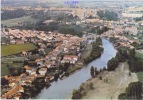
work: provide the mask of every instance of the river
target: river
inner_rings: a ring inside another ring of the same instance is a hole
[[[68,77],[62,80],[59,79],[57,82],[52,82],[50,87],[48,89],[44,88],[39,95],[36,96],[35,99],[67,99],[71,98],[72,93],[73,89],[77,89],[81,84],[90,78],[91,78],[90,71],[91,66],[97,67],[97,69],[104,68],[102,67],[107,66],[107,64],[108,60],[109,60],[116,55],[116,48],[115,50],[111,42],[110,43],[107,39],[103,38],[102,39],[104,50],[100,58],[97,59],[93,61],[84,67],[80,70],[77,71]]]

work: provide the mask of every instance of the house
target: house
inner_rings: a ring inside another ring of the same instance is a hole
[[[22,51],[22,54],[25,56],[27,56],[27,52],[26,51]]]
[[[129,34],[136,35],[138,34],[138,30],[137,27],[135,27],[131,26],[133,27],[127,27],[126,26],[125,31],[129,32]]]
[[[43,68],[39,69],[40,76],[41,75],[45,75],[47,71],[47,68]]]
[[[60,62],[62,63],[66,63],[75,64],[76,62],[77,60],[78,62],[78,56],[74,55],[65,55],[62,61]]]
[[[26,69],[26,72],[31,73],[32,72],[32,68],[27,65],[23,67]]]
[[[17,93],[13,95],[13,98],[17,100],[19,100],[22,94],[23,93]]]
[[[47,60],[44,64],[45,67],[50,68],[52,66],[52,62],[48,61]]]
[[[27,75],[24,73],[23,73],[19,76],[22,78],[26,77]]]
[[[33,71],[29,74],[36,76],[37,76],[37,75],[36,71]]]
[[[15,88],[13,88],[3,95],[2,94],[2,99],[6,99],[7,98],[12,99],[15,94],[19,93],[24,92],[24,88],[17,84],[13,87]]]
[[[11,87],[14,87],[16,83],[9,83],[10,88]]]
[[[16,42],[13,38],[12,40],[10,40],[11,45],[12,44],[16,44]]]
[[[78,60],[78,56],[74,55],[65,55],[63,59],[66,60],[73,60],[77,61]]]

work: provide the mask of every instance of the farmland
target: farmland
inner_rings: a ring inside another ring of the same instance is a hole
[[[22,26],[24,22],[27,23],[25,22],[35,23],[39,20],[31,18],[31,16],[25,16],[23,17],[17,18],[5,20],[2,20],[1,22],[3,25],[4,26],[10,27],[18,25],[18,23],[22,23]]]
[[[36,49],[36,46],[32,44],[18,44],[14,45],[9,45],[1,46],[1,54],[2,56],[6,56],[19,53],[23,51],[23,50],[26,51],[32,50]]]

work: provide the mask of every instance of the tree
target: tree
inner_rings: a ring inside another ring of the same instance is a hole
[[[93,83],[90,83],[89,85],[90,89],[93,89]]]
[[[109,60],[107,66],[108,66],[107,69],[109,71],[114,71],[118,66],[118,62],[117,58],[111,58],[113,59]]]
[[[63,70],[64,68],[64,66],[63,65],[59,65],[59,70]]]
[[[103,67],[103,71],[106,71],[107,70],[106,67]]]
[[[8,32],[10,31],[6,28],[5,31]]]
[[[100,71],[101,72],[104,70],[101,68]]]
[[[99,79],[102,80],[102,77],[100,75]]]
[[[94,67],[94,76],[97,75],[97,71],[98,71],[96,67]]]
[[[129,72],[129,76],[131,76],[131,72]]]
[[[118,20],[118,14],[114,12],[106,10],[106,11],[99,10],[101,11],[97,11],[97,15],[102,19],[107,20],[111,20],[109,21],[114,20],[114,21]]]
[[[143,91],[143,86],[142,88],[143,84],[140,82],[132,82],[134,83],[130,83],[128,87],[126,89],[127,97],[130,98],[131,96],[131,99],[141,99]]]
[[[68,71],[66,70],[70,67],[70,63],[65,63],[64,66],[63,71]]]
[[[90,70],[90,73],[93,79],[94,75],[95,71],[94,72],[94,67],[92,66]]]
[[[4,79],[6,78],[1,78],[1,85],[8,85],[8,80]]]
[[[126,89],[126,92],[119,95],[118,98],[121,99],[141,99],[142,98],[143,88],[143,84],[142,83],[138,81],[139,82],[134,82],[130,83]]]
[[[126,93],[121,93],[118,97],[119,100],[123,100],[127,99]]]
[[[80,99],[81,97],[81,95],[79,91],[75,89],[74,89],[72,93],[72,99]]]
[[[21,71],[21,73],[25,73],[26,72],[26,68],[22,68]]]
[[[59,74],[57,72],[54,76],[54,79],[57,81],[59,77]]]
[[[17,76],[19,74],[18,70],[14,70],[13,72],[13,76]]]
[[[135,49],[131,49],[130,52],[130,58],[134,58],[135,56]]]

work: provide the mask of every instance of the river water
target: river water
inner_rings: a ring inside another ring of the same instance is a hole
[[[77,89],[80,85],[81,84],[90,78],[91,78],[90,71],[91,66],[97,67],[97,69],[104,68],[102,67],[107,66],[107,64],[108,60],[109,60],[116,55],[116,48],[115,50],[111,42],[110,43],[107,39],[103,38],[102,39],[104,50],[100,58],[97,59],[93,61],[80,70],[77,71],[68,77],[62,80],[59,79],[57,82],[52,82],[50,87],[48,89],[44,88],[41,92],[35,99],[67,99],[71,98],[72,93],[73,89]]]

